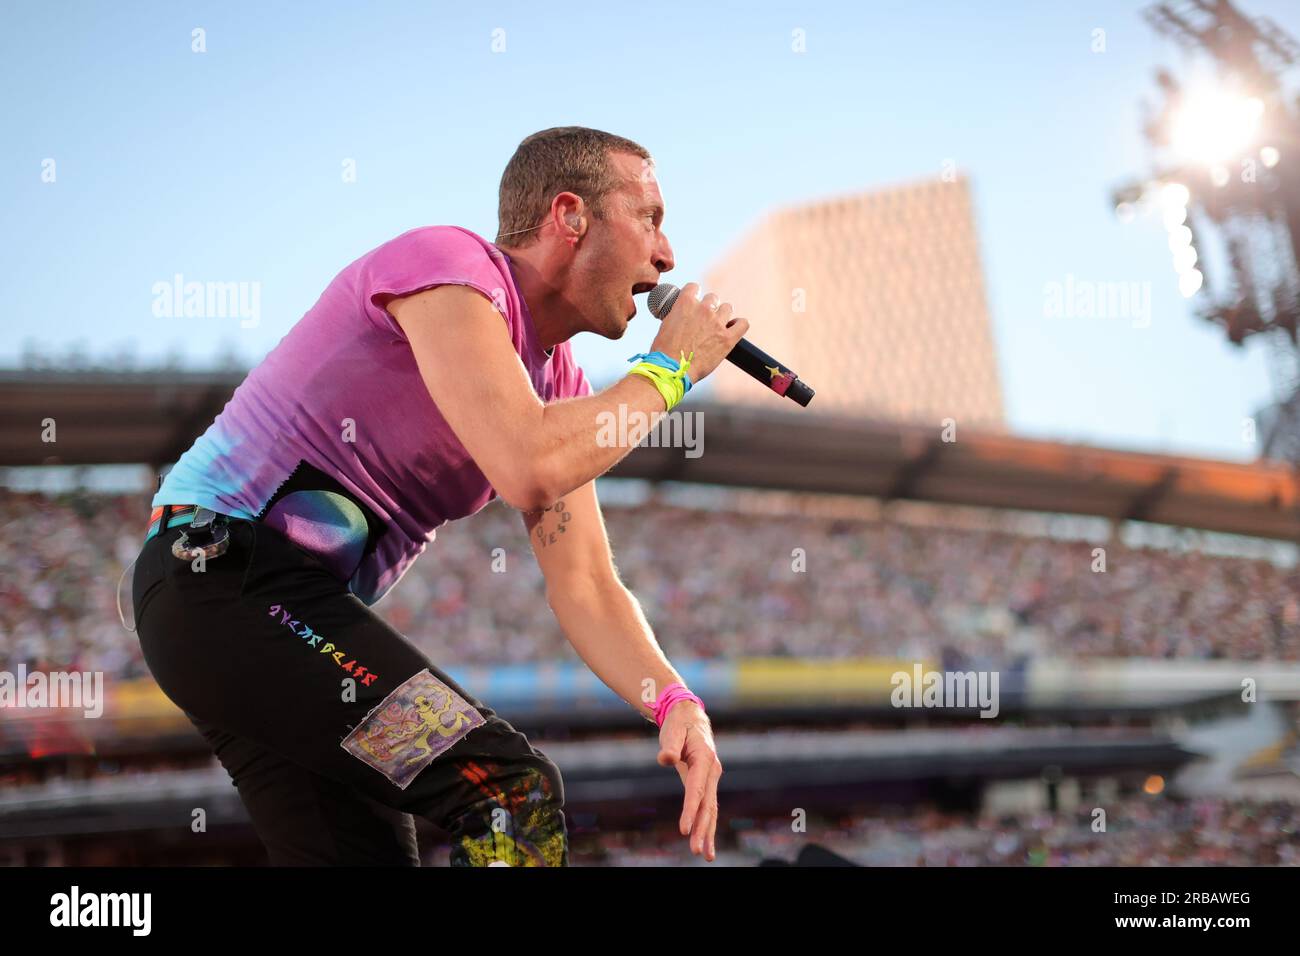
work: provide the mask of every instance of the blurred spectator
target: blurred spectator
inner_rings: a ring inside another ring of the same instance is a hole
[[[1300,806],[1284,801],[1261,802],[1210,798],[1187,801],[1133,797],[1107,804],[1107,831],[1094,833],[1090,813],[1041,813],[992,817],[916,808],[879,816],[853,816],[826,824],[809,819],[807,833],[792,833],[789,817],[751,822],[729,833],[725,819],[718,831],[718,864],[751,866],[766,858],[792,861],[806,844],[815,843],[864,866],[1300,866]],[[646,830],[573,836],[573,858],[578,865],[689,865],[700,861],[690,855],[670,823]]]
[[[1110,546],[1105,573],[1092,572],[1092,544],[995,532],[820,517],[754,515],[646,504],[635,508],[605,506],[606,520],[620,574],[641,602],[666,652],[674,658],[902,656],[935,660],[987,660],[1011,666],[1029,656],[1300,660],[1300,571],[1262,560]],[[115,599],[119,577],[138,552],[148,511],[144,496],[62,495],[57,497],[0,490],[0,646],[9,667],[100,670],[123,679],[148,675],[136,641],[118,622]],[[437,539],[375,609],[441,665],[485,665],[545,661],[574,656],[545,601],[543,583],[518,514],[497,502],[471,518],[439,529]],[[793,571],[791,551],[803,548],[807,570]],[[130,614],[130,575],[122,583],[122,606]]]

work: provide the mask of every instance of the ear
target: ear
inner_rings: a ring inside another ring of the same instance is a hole
[[[584,232],[585,217],[582,215],[586,208],[583,199],[573,192],[563,192],[556,195],[553,201],[552,210],[552,215],[559,213],[570,232],[563,236],[564,240],[570,242],[576,242]]]

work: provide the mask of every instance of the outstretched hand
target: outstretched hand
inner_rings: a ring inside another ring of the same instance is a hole
[[[689,836],[692,854],[702,854],[711,863],[715,858],[715,834],[718,817],[717,784],[723,769],[717,754],[710,721],[701,707],[693,701],[682,700],[671,707],[660,730],[660,751],[657,759],[660,766],[675,766],[683,783],[686,794],[678,828],[683,836]]]

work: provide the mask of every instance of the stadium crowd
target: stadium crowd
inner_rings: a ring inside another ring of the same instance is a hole
[[[852,816],[840,821],[807,821],[807,832],[793,833],[790,818],[740,822],[728,832],[718,831],[718,864],[752,866],[764,860],[795,861],[803,847],[814,843],[856,864],[870,866],[1300,866],[1300,804],[1285,801],[1203,798],[1193,800],[1129,797],[1107,806],[1106,831],[1094,831],[1092,814],[1084,811],[986,816],[922,809],[902,809],[887,814]],[[580,833],[573,837],[574,862],[579,865],[664,866],[700,865],[679,843],[670,824],[653,829],[602,834],[585,841]]]
[[[1092,542],[840,518],[760,515],[662,505],[605,506],[605,517],[621,578],[638,597],[669,658],[902,656],[935,660],[952,654],[1013,662],[1032,656],[1300,660],[1300,569],[1261,560],[1150,548],[1107,547],[1105,572],[1098,570]],[[148,675],[136,641],[118,620],[116,599],[120,580],[123,611],[131,616],[129,566],[141,544],[148,509],[145,496],[78,493],[55,496],[0,490],[0,644],[7,662],[35,668],[100,670],[123,679]],[[476,516],[440,528],[433,543],[374,609],[438,662],[448,665],[492,665],[572,658],[573,653],[545,602],[543,583],[518,514],[495,501]]]

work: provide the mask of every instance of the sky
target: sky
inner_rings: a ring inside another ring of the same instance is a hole
[[[0,291],[5,305],[0,367],[17,367],[31,350],[57,365],[122,359],[202,368],[233,359],[247,366],[264,357],[347,263],[407,229],[446,222],[494,237],[499,175],[520,139],[557,124],[596,127],[635,139],[652,151],[667,209],[663,227],[676,252],[675,284],[697,281],[767,210],[959,171],[971,181],[1008,429],[1016,435],[1249,462],[1258,454],[1242,423],[1271,399],[1265,341],[1235,347],[1179,293],[1164,228],[1157,218],[1116,219],[1110,189],[1150,170],[1151,158],[1140,133],[1140,99],[1154,99],[1154,68],[1187,66],[1185,54],[1143,22],[1139,3],[937,2],[568,4],[407,2],[4,2],[0,6]],[[1051,315],[1046,290],[1077,282],[1150,284],[1148,319]],[[179,274],[187,281],[246,283],[248,314],[197,318],[162,315],[158,289]],[[657,326],[645,306],[619,343],[580,333],[573,353],[599,386],[626,372],[628,356],[647,349]],[[1300,4],[1247,0],[1242,6],[1300,37]]]

